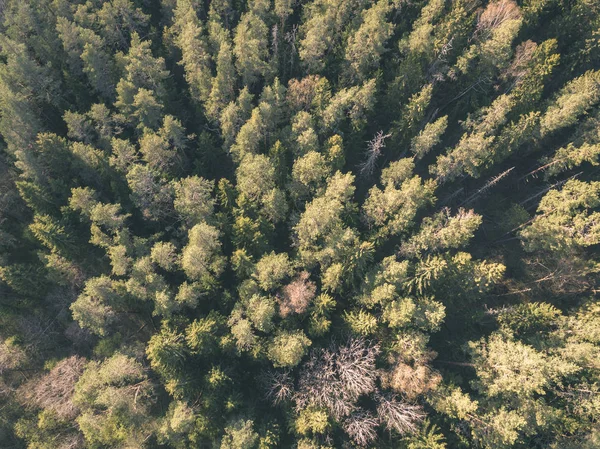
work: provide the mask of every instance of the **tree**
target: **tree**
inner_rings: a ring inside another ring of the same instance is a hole
[[[220,122],[224,143],[224,148],[228,150],[234,142],[237,134],[241,127],[250,117],[252,110],[252,102],[253,96],[246,87],[240,91],[240,94],[235,102],[231,102],[222,110],[220,118]]]
[[[337,448],[590,449],[600,447],[600,308],[598,301],[600,184],[596,178],[600,152],[600,2],[593,0],[318,0],[298,2],[290,0],[1,0],[0,9],[0,431],[2,446],[33,449],[189,448],[195,447],[332,449]]]
[[[332,168],[326,159],[322,154],[315,151],[310,151],[301,157],[297,158],[294,163],[292,169],[292,180],[288,187],[292,196],[299,201],[323,194],[326,185],[327,179],[331,174]]]
[[[273,252],[262,257],[256,264],[254,276],[261,288],[266,291],[272,290],[280,286],[283,281],[293,273],[293,267],[286,253],[280,254]]]
[[[167,383],[167,387],[170,393],[176,397],[181,398],[183,392],[179,380],[183,372],[182,370],[186,355],[187,355],[185,341],[182,335],[167,326],[163,326],[160,332],[152,336],[146,348],[146,353],[150,362],[152,369],[160,375]]]
[[[170,186],[153,173],[147,166],[139,164],[133,164],[126,175],[127,182],[131,191],[131,198],[133,202],[140,210],[145,218],[158,221],[164,218],[170,214],[172,209],[172,194]]]
[[[182,55],[182,59],[181,63],[185,71],[185,77],[189,87],[192,99],[201,104],[206,103],[211,92],[212,78],[212,60],[206,40],[203,35],[203,31],[200,21],[197,16],[191,1],[187,0],[179,0],[174,13],[175,19],[173,27],[176,34],[175,43],[181,51]]]
[[[239,74],[245,85],[251,85],[256,83],[260,77],[266,76],[269,71],[269,66],[268,59],[269,55],[268,46],[268,28],[261,18],[251,11],[243,15],[238,25],[235,30],[233,51],[236,58],[236,66]]]
[[[433,93],[433,84],[427,84],[420,89],[420,91],[411,96],[406,105],[402,109],[401,119],[395,122],[392,131],[393,140],[397,145],[406,144],[416,135],[422,121],[425,116],[426,111],[431,101]]]
[[[355,232],[350,228],[345,226],[343,219],[346,212],[352,208],[352,197],[354,193],[353,176],[349,174],[344,175],[338,172],[330,179],[326,190],[323,195],[316,198],[307,205],[294,229],[298,243],[300,255],[306,265],[311,266],[318,262],[322,265],[322,269],[328,266],[333,262],[345,260],[344,256],[353,246],[358,244]]]
[[[315,2],[305,8],[306,19],[302,24],[301,33],[302,37],[299,44],[299,56],[308,69],[310,73],[319,73],[324,69],[328,54],[333,51],[340,39],[341,33],[356,12],[361,11],[364,6],[363,1],[334,0],[336,1],[321,1]]]
[[[199,434],[201,430],[201,425],[197,425],[197,421],[202,421],[196,408],[189,405],[183,401],[174,401],[169,404],[169,408],[162,425],[158,432],[158,438],[162,443],[175,442],[177,447],[184,447],[191,442],[200,438]]]
[[[97,20],[101,27],[101,31],[111,46],[118,46],[124,49],[129,42],[130,38],[133,34],[142,32],[147,29],[150,16],[144,13],[140,7],[136,7],[131,0],[118,0],[108,4],[104,3],[101,8],[94,12],[95,17],[91,17],[86,20]]]
[[[569,82],[560,90],[555,98],[546,111],[541,120],[541,132],[542,136],[547,135],[560,129],[571,125],[575,123],[577,119],[600,100],[600,72],[589,71],[581,76],[574,79]]]
[[[463,134],[457,146],[446,154],[438,157],[436,165],[429,168],[430,172],[445,180],[453,180],[464,173],[478,177],[483,169],[488,168],[494,163],[496,157],[494,143],[498,128],[506,122],[509,113],[514,105],[514,99],[509,95],[501,95],[490,106],[480,111],[480,115],[474,120],[469,120],[466,125],[471,132]]]
[[[262,113],[260,108],[256,106],[253,110],[248,120],[239,127],[239,131],[235,138],[235,143],[231,146],[230,151],[233,157],[234,161],[240,163],[246,154],[257,154],[265,140],[266,134],[266,125],[265,118]]]
[[[163,105],[157,100],[152,92],[148,89],[140,88],[133,96],[131,104],[131,109],[132,116],[136,119],[138,127],[142,129],[146,128],[155,129],[157,128],[162,116]]]
[[[163,58],[154,58],[150,48],[150,41],[142,41],[135,31],[131,37],[129,52],[123,58],[125,76],[119,81],[116,88],[117,92],[117,100],[115,104],[125,116],[135,113],[141,117],[147,117],[148,113],[144,112],[144,108],[148,109],[149,105],[155,110],[160,108],[166,93],[164,83],[169,74],[165,67],[165,62]]]
[[[307,111],[314,108],[321,109],[323,105],[323,100],[329,100],[331,96],[331,88],[330,84],[326,78],[315,75],[309,75],[299,80],[297,79],[291,79],[288,84],[287,97],[286,99],[290,108],[294,112]]]
[[[204,221],[209,221],[213,213],[215,201],[212,197],[212,193],[214,189],[214,183],[198,176],[191,176],[174,182],[174,188],[175,194],[174,207],[176,211],[187,226],[193,226]]]
[[[66,254],[73,251],[75,246],[74,241],[65,227],[48,215],[35,215],[33,223],[29,224],[29,229],[38,240],[51,251],[59,253]]]
[[[347,115],[354,129],[362,129],[366,120],[366,115],[374,108],[375,102],[376,80],[372,79],[364,82],[362,86],[355,86],[346,89],[342,89],[332,97],[329,103],[323,111],[321,116],[325,129],[334,129],[339,126]]]
[[[0,131],[7,143],[9,152],[17,155],[19,150],[22,152],[35,141],[36,135],[44,129],[40,116],[43,103],[56,101],[56,81],[48,69],[37,64],[29,55],[24,44],[13,41],[5,36],[0,39],[2,54],[6,59],[6,63],[0,66],[0,89],[2,100],[0,104],[3,113],[0,122]]]
[[[221,43],[216,60],[216,75],[212,80],[211,91],[207,103],[207,114],[212,120],[217,121],[221,115],[222,112],[229,103],[235,100],[235,87],[237,83],[237,78],[234,64],[232,47],[229,39]]]
[[[57,30],[69,59],[69,63],[72,69],[78,73],[86,75],[90,84],[94,89],[97,92],[108,100],[113,100],[115,95],[115,89],[116,81],[115,76],[116,72],[113,61],[105,50],[106,44],[104,40],[90,29],[79,26],[63,17],[57,18]]]
[[[249,300],[246,307],[246,314],[256,330],[265,333],[270,332],[273,328],[273,319],[276,313],[275,302],[272,298],[270,298],[258,295],[253,295]]]
[[[400,253],[406,257],[413,257],[418,255],[423,251],[428,251],[433,252],[453,248],[458,248],[464,245],[472,238],[474,233],[482,222],[482,217],[476,214],[472,210],[468,211],[459,208],[457,215],[451,217],[449,209],[442,211],[432,218],[426,217],[423,222],[419,232],[401,246]]]
[[[292,139],[295,140],[294,151],[295,155],[304,155],[310,151],[314,151],[318,149],[318,137],[315,131],[311,114],[305,111],[300,111],[292,118]]]
[[[600,184],[595,182],[587,183],[576,180],[569,180],[561,190],[553,189],[544,196],[538,207],[538,213],[527,227],[520,231],[520,237],[526,250],[531,251],[541,250],[564,251],[570,248],[595,244],[598,238],[595,223],[599,212],[588,211],[600,205]]]
[[[516,102],[515,109],[519,112],[524,112],[530,110],[533,105],[541,99],[543,92],[545,82],[553,72],[555,68],[559,63],[560,55],[557,51],[557,43],[555,39],[548,39],[536,47],[531,55],[531,59],[526,60],[525,67],[521,68],[519,64],[512,63],[509,74],[514,77],[515,87],[511,93]],[[514,60],[519,61],[517,53]]]
[[[549,167],[545,174],[548,176],[555,176],[561,172],[579,166],[585,162],[587,162],[593,165],[598,165],[598,160],[600,157],[600,145],[596,144],[597,145],[584,144],[576,148],[571,142],[567,147],[563,147],[557,150],[553,157],[545,165]]]
[[[182,268],[188,277],[193,280],[198,280],[209,285],[213,283],[223,271],[225,266],[225,259],[221,253],[221,244],[219,240],[219,231],[215,228],[205,223],[200,223],[191,228],[189,232],[189,242],[183,249],[181,261]]]
[[[411,150],[414,154],[416,159],[421,159],[437,145],[439,144],[448,124],[447,116],[443,116],[434,122],[427,124],[419,134],[412,139],[411,144]]]
[[[152,420],[148,420],[148,413],[154,401],[153,386],[141,364],[131,357],[118,353],[102,362],[90,362],[76,384],[75,389],[74,401],[82,410],[77,422],[88,444],[93,445],[119,445],[129,441],[139,445],[151,432]]]
[[[167,139],[160,135],[151,131],[146,131],[139,141],[140,151],[143,159],[148,165],[150,169],[158,173],[168,173],[172,171],[174,165],[177,165],[177,149],[171,147]],[[150,126],[154,126],[157,122],[155,119],[159,120],[160,116],[158,115],[154,118],[150,119],[152,121],[146,123]],[[149,119],[141,119],[143,122]]]
[[[280,21],[280,27],[283,32],[285,24],[288,17],[293,13],[293,9],[294,3],[290,0],[275,0],[274,5],[274,10],[275,14],[279,17]]]
[[[264,155],[259,155],[247,154],[241,161],[236,173],[237,183],[237,187],[239,194],[238,199],[238,203],[242,209],[252,210],[259,206],[261,207],[257,212],[273,223],[279,222],[284,218],[287,211],[287,205],[283,192],[276,187],[275,169],[270,159]]]
[[[530,347],[521,343],[502,339],[500,335],[494,335],[488,340],[486,345],[473,343],[470,346],[478,376],[477,388],[485,390],[488,396],[506,395],[527,396],[535,394],[542,394],[552,381],[559,378],[561,369],[569,368],[555,360],[547,358]]]
[[[478,19],[477,26],[473,35],[475,42],[458,58],[456,66],[462,72],[466,74],[472,66],[472,62],[477,60],[478,64],[473,72],[480,77],[477,83],[487,77],[496,75],[498,69],[502,69],[506,67],[512,54],[512,42],[516,37],[523,21],[521,12],[516,2],[509,0],[501,0],[489,3]]]
[[[305,312],[315,297],[316,290],[316,286],[313,282],[309,281],[309,274],[306,272],[301,272],[295,280],[283,287],[282,292],[282,297],[279,303],[279,313],[284,318],[292,313],[301,314]]]
[[[389,39],[393,32],[393,24],[386,21],[386,17],[392,8],[390,3],[386,0],[381,0],[368,9],[362,12],[362,22],[357,31],[348,38],[345,57],[350,65],[350,70],[353,77],[360,80],[366,79],[371,71],[379,66],[379,61],[385,50],[385,43]]]
[[[157,242],[152,248],[151,253],[151,257],[152,261],[162,268],[167,271],[171,271],[175,268],[177,260],[177,250],[175,246],[170,242]]]
[[[193,321],[186,329],[186,342],[191,351],[195,354],[202,355],[209,355],[218,350],[220,342],[219,336],[224,334],[225,321],[224,317],[212,310],[206,317]]]
[[[109,328],[115,321],[115,306],[118,311],[119,301],[119,296],[114,287],[113,281],[105,276],[97,278],[90,278],[86,283],[84,289],[75,302],[70,307],[73,314],[73,318],[83,327],[98,335],[106,335]]]
[[[430,180],[423,182],[419,176],[414,176],[402,182],[399,189],[392,183],[387,184],[383,191],[376,186],[371,189],[368,196],[363,205],[363,214],[368,224],[376,229],[378,237],[385,238],[405,232],[412,223],[418,210],[423,207],[433,202],[436,184]]]
[[[302,331],[288,332],[290,331],[283,331],[275,335],[269,344],[268,351],[268,356],[275,367],[293,367],[299,364],[306,353],[307,349],[311,344],[311,341],[306,337]]]
[[[251,449],[255,447],[258,441],[259,435],[255,432],[253,427],[254,425],[253,421],[249,420],[245,421],[242,419],[225,428],[225,434],[221,440],[220,449]]]
[[[35,404],[40,408],[46,411],[54,413],[60,419],[75,419],[79,413],[78,407],[74,404],[73,399],[76,384],[83,373],[87,362],[85,358],[76,356],[71,356],[57,362],[55,366],[39,379],[34,380],[28,384],[28,388],[23,392],[26,396],[27,400]]]

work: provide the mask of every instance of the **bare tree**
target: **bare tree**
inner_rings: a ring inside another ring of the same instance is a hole
[[[501,74],[502,78],[507,79],[511,78],[512,80],[509,90],[518,85],[519,85],[522,80],[530,71],[530,64],[534,54],[538,46],[535,42],[528,40],[516,46],[515,54],[511,63]]]
[[[290,47],[291,51],[290,59],[289,61],[292,69],[294,65],[294,55],[298,53],[296,45],[298,30],[298,25],[296,24],[292,26],[291,30],[284,34],[284,38]]]
[[[379,353],[379,347],[371,345],[363,339],[351,339],[345,346],[341,346],[338,351],[336,363],[340,378],[344,384],[346,389],[354,396],[358,397],[363,394],[368,394],[375,390],[375,384],[378,373],[375,367],[376,357]]]
[[[74,419],[78,413],[78,409],[72,401],[75,385],[83,372],[86,364],[86,359],[78,356],[72,356],[62,360],[48,373],[41,378],[29,382],[21,387],[19,392],[21,397],[26,403],[35,405],[45,410],[50,410],[54,412],[61,418],[68,420]]]
[[[295,395],[296,408],[300,410],[310,405],[326,408],[333,417],[338,420],[345,416],[348,416],[354,409],[355,398],[351,397],[345,390],[343,384],[339,378],[335,362],[336,355],[335,352],[327,349],[313,351],[310,358],[305,364],[300,374],[298,386],[298,390]]]
[[[286,99],[291,108],[298,111],[309,111],[316,96],[320,78],[318,75],[309,75],[300,80],[295,79],[289,80],[288,89],[286,95]]]
[[[417,423],[426,416],[421,407],[397,400],[396,396],[377,395],[376,399],[378,403],[377,408],[378,417],[381,423],[389,430],[394,430],[400,434],[412,433],[417,430]]]
[[[379,131],[372,140],[368,142],[366,153],[365,151],[366,160],[359,166],[361,175],[366,176],[370,176],[373,172],[375,168],[377,160],[381,155],[383,148],[385,148],[385,139],[392,136],[389,134],[383,134],[383,131]]]
[[[267,392],[267,397],[274,405],[278,405],[290,399],[294,391],[293,379],[289,370],[284,371],[273,371],[266,373],[265,380]]]
[[[274,24],[271,31],[272,41],[272,54],[276,57],[278,53],[278,49],[279,37],[278,38],[279,32],[279,28],[277,24]]]
[[[487,35],[507,21],[517,19],[521,17],[521,13],[518,4],[513,0],[500,0],[489,4],[479,17],[476,32],[476,34],[480,34]]]
[[[301,409],[309,405],[313,405],[326,408],[333,417],[338,420],[352,413],[355,408],[355,403],[361,395],[369,394],[375,390],[378,373],[375,366],[375,360],[380,347],[371,344],[364,339],[350,339],[344,346],[331,345],[330,348],[313,351],[310,358],[301,371],[299,381],[299,389],[295,396],[296,406]]]
[[[483,187],[479,189],[473,194],[461,203],[460,206],[468,204],[478,197],[483,194],[488,190],[495,185],[501,180],[507,176],[515,167],[512,167],[507,170],[491,178]]]
[[[354,413],[343,422],[343,428],[346,433],[358,446],[365,447],[375,440],[377,437],[377,432],[376,430],[379,424],[377,418],[371,413],[367,411],[361,410]]]
[[[382,427],[403,434],[414,432],[418,423],[425,415],[420,407],[400,400],[396,395],[386,395],[377,389],[377,379],[382,375],[376,367],[376,359],[380,351],[379,346],[363,338],[350,338],[343,344],[332,343],[329,347],[313,350],[309,358],[300,371],[297,386],[297,390],[293,393],[293,381],[290,371],[268,373],[267,397],[277,404],[289,399],[293,400],[297,413],[309,407],[314,407],[326,410],[329,416],[338,422],[355,445],[365,447],[377,439],[377,428]],[[369,396],[376,404],[376,412],[363,409],[358,406],[359,398]]]

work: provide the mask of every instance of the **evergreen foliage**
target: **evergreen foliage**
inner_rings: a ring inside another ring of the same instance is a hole
[[[600,174],[600,3],[596,0],[207,0],[3,0],[0,9],[0,449],[331,449],[335,448],[430,449],[595,449],[600,447]]]

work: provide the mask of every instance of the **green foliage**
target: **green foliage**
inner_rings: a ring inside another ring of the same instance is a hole
[[[105,276],[95,278],[91,278],[87,281],[83,291],[71,305],[74,320],[78,322],[81,327],[87,328],[94,333],[100,335],[106,335],[108,328],[115,320],[115,314],[114,305],[119,303],[119,296],[114,287],[113,281]]]
[[[349,327],[353,333],[362,336],[366,336],[370,335],[374,333],[377,327],[377,318],[371,314],[363,310],[359,310],[355,311],[346,312],[343,317]]]
[[[244,14],[241,19],[239,24],[236,28],[233,53],[236,57],[236,68],[245,85],[251,85],[257,82],[259,77],[267,75],[269,70],[268,57],[268,29],[265,23],[257,15],[250,11]]]
[[[326,432],[329,426],[328,417],[326,412],[322,410],[308,408],[301,411],[299,415],[295,420],[295,430],[298,434],[306,436],[312,434],[322,434]]]
[[[415,154],[415,158],[420,159],[432,150],[436,145],[440,143],[442,136],[447,128],[448,120],[447,116],[444,116],[431,123],[428,123],[420,133],[411,140],[411,151]]]
[[[554,100],[547,109],[541,121],[541,134],[545,135],[576,123],[577,119],[600,100],[600,88],[598,87],[600,82],[600,72],[589,71],[583,75],[571,81],[561,89]]]
[[[542,250],[563,251],[570,248],[581,246],[587,246],[595,244],[598,238],[598,232],[595,226],[597,212],[589,212],[600,204],[600,184],[596,182],[587,183],[575,180],[569,180],[560,190],[554,189],[547,193],[540,202],[538,209],[539,213],[528,226],[523,229],[520,233],[525,249],[529,251]]]
[[[264,256],[257,262],[254,275],[259,285],[263,290],[268,291],[280,286],[283,281],[292,274],[293,268],[290,262],[287,254],[276,254],[273,252]]]
[[[402,182],[398,188],[392,183],[388,183],[382,191],[376,186],[372,187],[363,205],[363,213],[368,223],[375,228],[377,237],[382,239],[407,232],[419,209],[433,202],[436,185],[433,180],[424,181],[417,175]]]
[[[354,34],[350,35],[346,48],[346,59],[349,63],[352,76],[361,80],[366,78],[371,70],[376,69],[379,65],[379,60],[385,51],[385,43],[389,39],[393,32],[393,25],[386,21],[386,17],[392,8],[390,4],[387,0],[383,0],[376,3],[370,8],[362,12],[362,24]]]
[[[361,129],[365,124],[367,118],[367,114],[375,107],[376,79],[371,79],[361,84],[363,85],[340,90],[337,94],[332,97],[329,103],[322,113],[323,126],[327,129],[334,129],[340,126],[346,115],[350,120],[351,124],[354,129]]]
[[[144,421],[144,417],[154,402],[153,387],[146,374],[141,364],[134,359],[123,354],[118,353],[101,363],[95,362],[90,362],[76,385],[73,400],[82,410],[82,414],[78,417],[77,422],[87,443],[92,447],[100,447],[104,445],[118,445],[130,441],[137,444],[141,443],[148,433],[150,422]]]
[[[542,394],[551,382],[558,380],[561,376],[569,373],[573,368],[569,365],[544,356],[531,347],[508,339],[504,340],[500,335],[493,335],[484,345],[483,342],[469,344],[475,366],[478,375],[477,388],[485,391],[491,397],[502,395],[508,396],[513,395],[526,397],[535,394]]]
[[[472,211],[467,211],[463,209],[459,209],[458,214],[454,216],[449,216],[449,210],[442,211],[431,218],[425,218],[418,233],[402,244],[400,251],[404,256],[413,257],[427,251],[430,252],[436,252],[441,250],[454,249],[458,248],[466,244],[480,225],[482,221],[482,217],[477,215]]]
[[[211,282],[222,273],[226,262],[221,253],[221,244],[219,240],[219,231],[215,228],[205,223],[200,223],[189,230],[189,242],[183,249],[181,259],[181,266],[188,277],[193,280],[198,280],[207,283]]]
[[[176,211],[188,226],[193,226],[203,221],[207,221],[212,215],[215,202],[211,195],[214,187],[212,182],[196,176],[181,179],[174,184],[175,195],[174,206]]]
[[[600,397],[599,215],[600,95],[600,8],[595,0],[374,0],[235,0],[3,0],[0,10],[0,441],[2,447],[35,449],[188,448],[375,448],[589,449],[599,447]]]
[[[249,420],[245,421],[242,419],[225,428],[225,434],[222,438],[220,448],[223,449],[251,449],[255,447],[258,442],[259,436],[253,429],[253,421]]]
[[[311,344],[311,341],[306,337],[302,331],[291,332],[287,331],[282,331],[275,336],[269,344],[268,353],[269,358],[275,367],[293,367],[299,364],[301,360],[306,353],[307,349]]]

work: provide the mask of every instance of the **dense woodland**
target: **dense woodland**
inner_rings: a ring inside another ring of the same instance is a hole
[[[2,449],[156,448],[297,449],[379,448],[388,449],[591,449],[600,447],[600,170],[600,0],[1,0],[0,9],[0,443]]]

